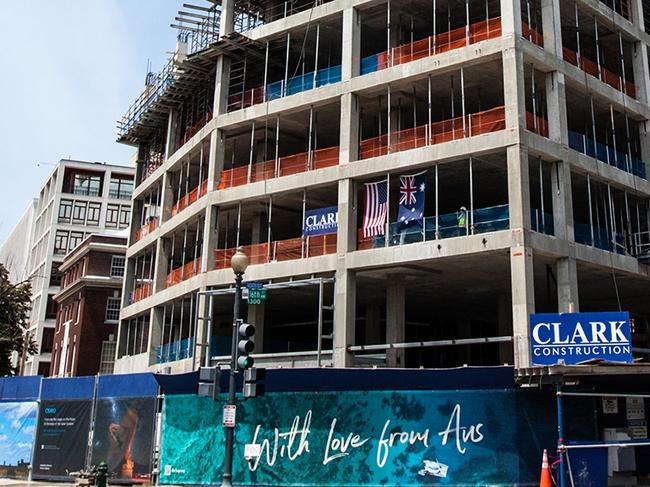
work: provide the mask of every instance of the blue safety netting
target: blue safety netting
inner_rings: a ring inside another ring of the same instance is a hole
[[[569,144],[570,148],[601,161],[642,178],[647,180],[646,173],[646,167],[644,161],[631,157],[620,151],[599,142],[594,143],[592,139],[580,133],[569,131]]]
[[[280,80],[266,85],[266,91],[267,101],[273,100],[298,93],[341,81],[341,65],[331,67],[318,70],[315,77],[313,71],[287,79],[286,91],[284,88],[284,80]]]
[[[20,377],[12,377],[0,378],[0,401],[8,401],[17,402],[38,400],[39,396],[39,392],[42,376]]]
[[[582,244],[596,247],[597,248],[611,252],[615,252],[622,255],[625,254],[625,238],[623,234],[617,233],[616,232],[614,240],[609,232],[604,228],[593,226],[593,240],[592,237],[592,229],[589,224],[575,223],[574,225],[575,241]]]
[[[176,341],[156,347],[156,363],[167,363],[192,357],[194,349],[194,344],[195,340],[193,336],[185,339]]]
[[[550,214],[537,209],[531,209],[531,226],[532,230],[537,232],[542,233],[549,235],[554,235],[554,225],[553,216]]]

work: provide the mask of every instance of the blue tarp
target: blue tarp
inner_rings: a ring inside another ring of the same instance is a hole
[[[165,395],[190,394],[196,394],[198,389],[197,385],[198,381],[198,372],[189,372],[191,373],[170,375],[164,374],[155,374],[155,378],[159,385],[161,390],[161,393]]]
[[[158,392],[158,383],[152,373],[141,373],[139,374],[113,375],[99,376],[98,390],[97,393],[98,397],[142,397],[157,396]]]
[[[12,377],[0,378],[0,401],[11,401],[15,402],[30,401],[34,401],[38,400],[40,384],[42,379],[42,376],[36,376],[22,377]]]
[[[95,377],[76,377],[72,378],[53,378],[43,379],[42,383],[41,398],[45,400],[56,399],[91,399],[93,396]]]

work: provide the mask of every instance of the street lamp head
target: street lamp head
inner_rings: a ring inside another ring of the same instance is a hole
[[[231,261],[231,267],[233,271],[236,275],[244,274],[248,266],[248,259],[247,255],[243,251],[243,247],[237,247],[236,253],[232,256]]]

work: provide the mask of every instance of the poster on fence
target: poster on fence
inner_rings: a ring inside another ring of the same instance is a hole
[[[62,480],[71,478],[69,473],[79,471],[85,467],[92,404],[92,400],[44,400],[41,404],[41,412],[38,423],[36,435],[36,445],[33,464],[33,479]]]
[[[392,485],[514,485],[538,481],[541,449],[553,446],[552,396],[523,396],[514,391],[366,391],[306,393],[271,393],[238,406],[233,483],[244,485],[352,485],[361,486]],[[221,409],[224,403],[197,396],[167,396],[164,402],[160,484],[216,484],[221,478],[224,450],[224,434],[221,424]],[[250,451],[258,450],[262,454],[248,461],[243,456],[247,444]]]
[[[33,445],[37,412],[37,402],[0,402],[0,478],[7,478],[27,480]]]
[[[150,480],[155,416],[156,418],[156,398],[151,396],[146,398],[106,398],[97,400],[92,452],[92,464],[97,465],[103,461],[107,463],[109,471],[109,477],[112,481],[139,482],[145,482]]]

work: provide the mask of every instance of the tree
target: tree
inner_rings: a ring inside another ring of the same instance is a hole
[[[0,263],[0,376],[15,375],[18,368],[11,366],[11,354],[15,352],[29,354],[34,354],[38,352],[38,348],[32,337],[26,333],[28,326],[28,318],[30,310],[31,292],[31,285],[29,281],[25,281],[15,284],[10,283],[9,274],[4,265]]]

